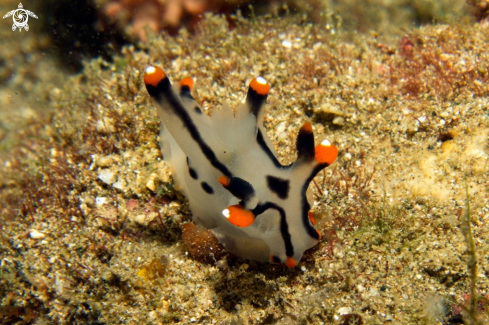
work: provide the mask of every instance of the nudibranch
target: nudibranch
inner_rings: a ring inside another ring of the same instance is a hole
[[[276,153],[263,125],[264,108],[270,87],[263,77],[256,77],[250,83],[245,102],[234,110],[228,107],[218,110],[213,110],[211,116],[204,113],[191,94],[193,78],[185,78],[177,86],[173,86],[164,71],[160,67],[150,66],[145,69],[144,82],[161,120],[161,147],[165,161],[172,167],[176,188],[187,197],[194,222],[210,229],[227,250],[242,258],[275,263],[283,263],[289,267],[296,266],[305,251],[318,243],[321,234],[313,227],[314,221],[306,194],[309,184],[318,172],[336,161],[338,149],[326,139],[315,147],[312,123],[306,122],[300,129],[296,140],[297,159],[292,165],[284,166],[278,161]]]

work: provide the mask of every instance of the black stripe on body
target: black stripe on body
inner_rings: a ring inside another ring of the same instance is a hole
[[[297,137],[296,142],[296,149],[298,153],[298,159],[302,159],[306,161],[310,161],[314,160],[315,154],[314,136],[313,132],[309,132],[301,128]]]
[[[185,85],[182,85],[180,89],[180,94],[179,94],[181,98],[186,98],[191,100],[195,102],[195,100],[191,94],[191,90],[189,86]],[[203,113],[202,109],[197,105],[195,105],[194,108],[193,108],[196,113],[201,114]]]
[[[267,155],[277,168],[281,169],[285,167],[286,166],[282,166],[271,150],[268,146],[260,129],[258,129],[257,136],[257,142],[261,148]]]
[[[294,255],[294,251],[293,246],[291,242],[291,238],[290,234],[288,230],[288,226],[284,209],[274,203],[270,202],[266,202],[262,204],[258,204],[256,208],[251,211],[256,217],[264,212],[269,209],[274,209],[278,211],[280,215],[280,229],[282,237],[284,241],[286,254],[287,257],[291,257]]]
[[[314,227],[310,223],[308,213],[310,209],[310,205],[307,200],[307,196],[306,194],[309,184],[317,174],[323,169],[330,165],[326,163],[324,164],[320,164],[314,167],[314,168],[310,175],[306,180],[303,185],[301,191],[301,211],[302,219],[304,227],[309,235],[314,239],[319,240],[319,235]]]
[[[254,114],[257,119],[260,112],[264,105],[268,95],[262,95],[257,92],[253,88],[249,87],[246,99],[246,104],[250,112]],[[261,131],[258,127],[257,134],[257,142],[262,149],[267,155],[277,168],[281,169],[288,166],[282,166],[275,155],[274,155],[272,151],[268,146]]]
[[[198,145],[204,155],[209,162],[224,175],[230,178],[232,175],[231,171],[223,164],[218,160],[215,154],[202,138],[199,131],[184,106],[180,98],[175,95],[168,77],[166,77],[160,81],[156,87],[148,84],[146,86],[148,92],[153,99],[159,103],[162,102],[167,101],[167,106],[176,114],[190,134],[192,138]]]
[[[262,95],[255,91],[253,88],[249,87],[246,99],[246,103],[252,113],[257,117],[259,116],[259,113],[263,106],[267,98],[267,95]]]
[[[185,97],[193,100],[193,98],[191,94],[191,90],[189,86],[187,85],[182,85],[180,88],[180,97]]]

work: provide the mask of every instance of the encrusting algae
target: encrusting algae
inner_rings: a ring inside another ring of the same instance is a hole
[[[26,140],[2,160],[0,177],[1,241],[0,318],[7,323],[39,321],[47,323],[244,324],[371,324],[390,322],[394,324],[450,324],[459,319],[476,324],[487,323],[489,253],[487,223],[489,219],[488,192],[489,33],[487,24],[432,25],[402,33],[394,42],[377,35],[356,35],[348,42],[320,26],[273,20],[236,21],[235,29],[230,29],[224,18],[206,17],[197,37],[183,31],[175,38],[164,36],[149,40],[144,52],[128,47],[111,63],[94,60],[88,62],[82,75],[71,78],[56,95],[50,120],[22,131]],[[193,227],[187,201],[174,187],[172,178],[159,150],[159,121],[142,83],[143,70],[149,63],[170,68],[176,81],[193,73],[196,85],[194,95],[206,114],[226,103],[241,102],[250,76],[264,75],[271,86],[264,126],[283,165],[294,161],[296,131],[309,119],[319,140],[327,135],[341,150],[337,166],[319,174],[311,185],[315,226],[321,234],[320,244],[305,253],[298,267],[292,268],[214,254],[212,264],[204,264],[190,254],[194,239],[183,241],[181,227]],[[477,274],[471,275],[461,216],[469,220],[476,254]],[[470,199],[470,213],[464,214],[465,201]]]

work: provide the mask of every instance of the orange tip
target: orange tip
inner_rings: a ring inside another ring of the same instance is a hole
[[[222,185],[226,187],[229,186],[230,182],[230,178],[229,178],[225,176],[222,176],[218,177],[218,182]]]
[[[329,165],[333,164],[335,161],[338,155],[338,150],[334,144],[332,144],[327,140],[323,140],[315,149],[315,159],[318,163],[323,164],[327,163]]]
[[[146,85],[150,85],[156,87],[162,80],[166,78],[166,74],[165,73],[161,68],[153,66],[149,66],[145,69],[144,80],[144,81]]]
[[[298,264],[297,263],[294,258],[290,257],[288,257],[286,262],[285,263],[286,266],[289,267],[294,267]]]
[[[311,220],[312,225],[315,225],[315,221],[313,213],[310,211],[308,211],[308,215],[310,222]]]
[[[275,257],[277,256],[271,255],[270,256],[270,261],[272,264],[276,264],[280,263],[280,262],[279,258]]]
[[[306,121],[301,128],[300,132],[301,131],[304,132],[309,133],[313,132],[312,125],[310,121]]]
[[[255,78],[250,82],[250,88],[257,92],[258,94],[263,95],[268,95],[270,87],[269,85],[263,77],[260,76]]]
[[[229,222],[238,227],[245,227],[249,226],[254,222],[255,218],[254,214],[252,212],[245,209],[239,204],[230,206],[222,211],[222,215],[227,218]]]
[[[191,91],[193,88],[194,82],[192,78],[191,77],[187,77],[183,79],[179,82],[180,86],[188,86],[190,89]]]

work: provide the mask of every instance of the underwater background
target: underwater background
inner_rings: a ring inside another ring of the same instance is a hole
[[[37,18],[18,12],[0,20],[0,323],[11,324],[487,324],[489,319],[489,201],[488,152],[489,146],[489,2],[485,0],[398,0],[342,1],[128,0],[58,1],[21,2]],[[322,241],[307,252],[296,268],[241,259],[226,253],[210,232],[192,223],[187,201],[174,187],[171,172],[162,157],[159,145],[160,122],[142,82],[143,70],[149,63],[161,66],[174,82],[191,75],[195,79],[193,95],[207,113],[228,103],[233,108],[244,98],[249,80],[261,74],[271,86],[264,124],[283,165],[294,161],[297,129],[311,120],[317,141],[329,138],[340,149],[337,163],[318,175],[310,188],[314,198],[313,213]],[[1,1],[2,16],[20,8],[18,1]],[[28,30],[12,26],[27,18]]]

